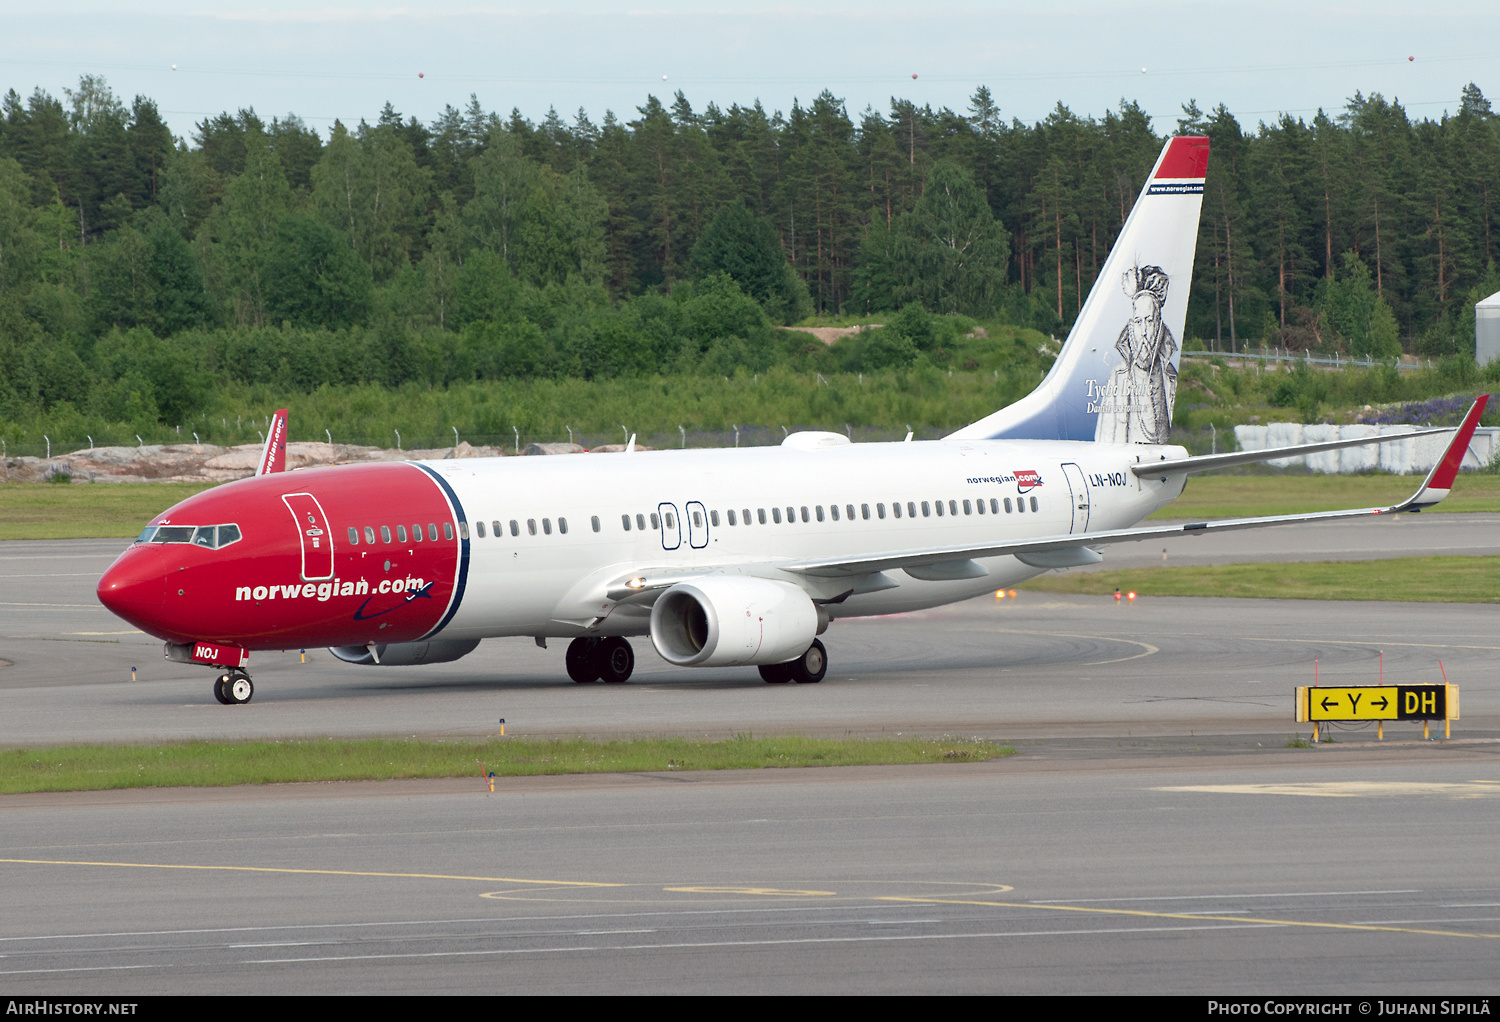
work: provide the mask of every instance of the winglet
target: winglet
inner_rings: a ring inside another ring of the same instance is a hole
[[[1467,413],[1442,457],[1429,473],[1422,486],[1408,501],[1391,509],[1395,511],[1419,511],[1437,504],[1448,495],[1469,447],[1473,435],[1489,399],[1490,394],[1480,394]]]
[[[288,409],[280,409],[275,412],[268,428],[265,445],[262,451],[256,472],[256,476],[285,471],[286,451],[286,431],[288,416]]]

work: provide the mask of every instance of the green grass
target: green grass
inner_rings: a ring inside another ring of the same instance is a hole
[[[1251,475],[1209,475],[1190,477],[1184,495],[1153,517],[1159,519],[1242,517],[1297,513],[1369,506],[1387,506],[1409,497],[1421,483],[1421,477],[1382,475]],[[1500,511],[1500,475],[1465,473],[1457,478],[1452,494],[1433,510],[1442,513]]]
[[[1500,603],[1500,557],[1449,556],[1347,562],[1279,563],[1173,567],[1044,575],[1019,587],[1032,591],[1113,597],[1116,588],[1146,596],[1211,597],[1432,602]]]
[[[0,485],[0,540],[95,538],[126,538],[136,536],[148,520],[174,504],[213,485],[208,483],[76,484],[69,485],[4,483]]]
[[[94,745],[12,749],[0,752],[0,793],[163,787],[213,787],[247,784],[461,777],[472,776],[479,785],[482,771],[501,777],[550,774],[640,772],[985,761],[1014,754],[1014,748],[981,741],[945,740],[828,739],[739,735],[722,741],[665,738],[599,742],[580,739],[503,738],[444,741],[387,739],[232,742],[199,741],[141,746]]]

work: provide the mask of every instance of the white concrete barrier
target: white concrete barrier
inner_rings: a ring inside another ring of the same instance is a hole
[[[1439,434],[1431,436],[1306,455],[1300,458],[1274,459],[1266,464],[1283,468],[1301,464],[1314,472],[1346,474],[1378,469],[1401,475],[1428,472],[1447,448],[1451,435]],[[1377,435],[1388,436],[1409,433],[1423,427],[1406,424],[1377,426],[1361,424],[1343,425],[1276,423],[1268,426],[1250,425],[1235,426],[1234,432],[1240,451],[1254,451],[1277,447],[1361,438]],[[1476,430],[1462,464],[1463,469],[1476,469],[1488,466],[1500,451],[1500,427],[1481,427]]]

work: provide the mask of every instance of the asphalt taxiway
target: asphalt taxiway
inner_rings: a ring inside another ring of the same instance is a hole
[[[493,795],[476,779],[0,796],[0,989],[7,993],[910,992],[1488,993],[1500,957],[1500,886],[1493,867],[1500,826],[1500,638],[1494,605],[1147,599],[1122,608],[1109,599],[1023,594],[886,619],[837,621],[825,636],[833,668],[820,686],[765,686],[754,671],[671,669],[637,640],[638,672],[625,686],[573,685],[562,672],[560,643],[542,651],[525,639],[487,641],[468,659],[425,668],[354,668],[317,651],[255,656],[256,699],[238,708],[215,703],[202,670],[162,661],[159,644],[108,615],[91,594],[121,542],[0,543],[0,747],[192,737],[413,734],[512,734],[957,734],[1013,742],[1019,755],[989,763],[887,768],[543,777],[501,781]],[[1391,725],[1381,746],[1366,732],[1338,732],[1335,746],[1291,749],[1291,687],[1310,682],[1315,658],[1324,684],[1407,681],[1438,681],[1438,660],[1464,694],[1453,742],[1421,742],[1419,725]],[[1324,532],[1320,526],[1172,541],[1168,563],[1249,560],[1269,539],[1328,558],[1496,551],[1496,515],[1431,516]]]

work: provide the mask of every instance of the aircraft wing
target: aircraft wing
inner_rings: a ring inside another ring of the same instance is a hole
[[[1309,513],[1208,521],[1042,537],[985,544],[903,550],[850,559],[807,560],[777,565],[780,570],[815,577],[854,577],[895,568],[940,568],[932,577],[979,577],[979,566],[965,564],[975,559],[1011,555],[1038,567],[1064,567],[1096,562],[1100,557],[1089,548],[1116,543],[1213,532],[1230,531],[1310,521],[1334,520],[1421,510],[1439,502],[1448,494],[1489,397],[1481,394],[1466,414],[1444,454],[1410,498],[1396,505]]]

